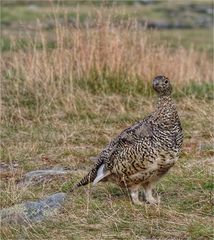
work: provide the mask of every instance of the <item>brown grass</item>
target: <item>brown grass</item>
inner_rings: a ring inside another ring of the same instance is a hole
[[[94,28],[69,28],[62,26],[56,21],[56,27],[54,39],[57,47],[52,50],[48,49],[48,40],[46,36],[39,28],[39,23],[37,33],[34,39],[29,39],[30,47],[24,50],[20,50],[2,58],[2,75],[3,83],[9,81],[6,79],[15,79],[16,85],[15,89],[16,101],[19,101],[21,87],[23,91],[29,92],[38,104],[47,100],[51,103],[61,102],[66,109],[76,105],[74,99],[77,94],[80,94],[81,98],[85,95],[85,90],[94,90],[98,95],[110,87],[110,92],[114,91],[121,92],[131,86],[136,90],[141,91],[142,86],[146,87],[147,83],[157,74],[166,74],[172,81],[174,86],[180,88],[188,84],[193,81],[197,83],[210,82],[212,79],[212,63],[207,57],[205,53],[199,53],[191,49],[185,49],[181,47],[173,50],[169,47],[157,44],[147,31],[139,27],[132,21],[115,25],[111,20],[109,15],[106,21],[106,16],[99,13]],[[10,92],[13,87],[9,84],[6,88]],[[84,88],[84,92],[82,95],[80,89]],[[40,49],[35,48],[40,44]]]

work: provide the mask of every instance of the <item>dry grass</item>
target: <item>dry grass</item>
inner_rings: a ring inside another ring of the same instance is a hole
[[[150,89],[150,81],[156,74],[165,74],[172,80],[185,133],[184,151],[179,162],[158,186],[156,194],[161,195],[162,203],[157,207],[146,206],[142,208],[134,206],[130,203],[129,197],[116,186],[109,184],[101,184],[92,190],[86,187],[76,192],[66,204],[60,214],[54,219],[44,223],[25,227],[2,227],[2,239],[196,239],[212,239],[213,233],[211,189],[213,188],[211,169],[213,154],[213,116],[210,112],[214,104],[199,91],[206,83],[210,86],[213,74],[211,61],[204,53],[182,48],[172,49],[165,45],[159,45],[146,31],[141,29],[133,22],[113,24],[110,15],[105,22],[106,16],[98,13],[95,28],[81,28],[73,29],[62,26],[56,21],[57,27],[53,37],[56,43],[55,49],[49,49],[47,36],[39,27],[35,39],[29,38],[30,45],[26,48],[3,54],[1,62],[2,96],[2,137],[1,160],[9,164],[18,163],[19,169],[8,177],[4,176],[1,182],[2,187],[1,200],[2,207],[7,207],[27,199],[36,199],[56,191],[65,190],[81,176],[72,176],[65,181],[55,179],[40,186],[20,190],[16,186],[16,180],[29,170],[59,165],[73,168],[88,169],[91,164],[89,157],[97,154],[108,141],[125,127],[142,118],[152,110],[153,101]],[[197,85],[196,91],[200,92],[200,99],[194,98],[194,93],[185,95],[181,90],[188,86],[192,87],[192,82]]]
[[[96,27],[92,29],[74,29],[62,27],[56,22],[57,27],[55,33],[56,48],[52,50],[47,49],[47,39],[44,34],[39,29],[34,39],[29,39],[30,45],[29,49],[21,50],[4,57],[2,64],[3,81],[8,83],[6,84],[7,93],[15,90],[13,95],[16,99],[16,103],[19,108],[21,91],[31,96],[35,101],[37,108],[48,100],[49,104],[61,103],[65,109],[75,109],[76,104],[75,101],[76,95],[85,95],[85,92],[91,92],[99,94],[103,93],[130,93],[128,94],[140,93],[147,87],[147,83],[157,74],[166,74],[173,82],[173,86],[181,88],[192,82],[199,83],[210,82],[212,79],[212,62],[207,57],[205,53],[199,53],[191,49],[187,50],[181,47],[173,50],[167,46],[156,44],[155,39],[151,39],[149,35],[132,22],[116,26],[111,22],[111,17],[107,18],[99,13],[97,17]],[[16,87],[10,86],[9,79],[16,79]],[[36,49],[37,42],[42,43],[40,50]]]

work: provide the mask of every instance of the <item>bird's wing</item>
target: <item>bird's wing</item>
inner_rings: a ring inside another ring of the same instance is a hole
[[[95,184],[100,181],[107,176],[110,175],[110,170],[114,165],[113,161],[114,161],[115,156],[120,152],[128,148],[135,146],[138,142],[143,140],[143,138],[148,137],[152,135],[152,126],[148,120],[149,118],[144,119],[144,120],[137,123],[126,129],[114,139],[113,139],[110,143],[100,154],[97,158],[98,160],[96,164],[96,170],[97,168],[96,176],[93,182],[93,184]]]
[[[124,150],[129,146],[134,146],[138,140],[143,140],[146,136],[150,136],[152,131],[152,126],[149,121],[150,117],[149,115],[148,117],[141,121],[124,130],[106,146],[103,150],[96,158],[96,162],[92,168],[86,176],[70,190],[73,191],[74,189],[92,182],[95,184],[100,181],[107,176],[111,174],[110,169],[107,165],[113,166],[114,164],[114,158],[117,154],[120,151]]]
[[[133,143],[139,139],[142,139],[143,137],[150,136],[152,132],[152,126],[150,122],[149,123],[150,116],[148,116],[148,117],[140,121],[129,127],[124,130],[107,145],[101,152],[98,156],[94,157],[94,160],[96,160],[98,165],[101,163],[102,163],[109,159],[109,158],[112,154],[118,147],[122,142]]]

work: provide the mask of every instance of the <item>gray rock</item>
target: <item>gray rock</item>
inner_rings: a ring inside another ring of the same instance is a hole
[[[138,0],[134,3],[145,4],[154,4],[158,2],[157,0]]]
[[[36,5],[32,4],[27,7],[28,9],[28,10],[32,11],[36,11],[40,8]]]
[[[15,164],[9,164],[1,162],[0,165],[0,173],[2,173],[6,172],[11,171],[18,167],[18,164],[13,163]]]
[[[8,163],[1,162],[0,165],[0,179],[2,180],[4,178],[10,178],[15,176],[16,175],[17,175],[21,174],[20,169],[18,164],[14,163],[6,164]]]
[[[1,224],[26,224],[34,222],[39,222],[43,220],[47,219],[56,214],[62,205],[65,200],[66,194],[62,192],[61,192],[54,194],[47,197],[41,200],[33,202],[34,201],[28,201],[14,206],[9,208],[1,209],[0,214]]]
[[[63,175],[70,173],[72,172],[70,170],[66,170],[63,168],[58,168],[56,167],[52,169],[38,170],[29,172],[25,174],[23,178],[19,181],[18,186],[22,186],[21,187],[25,186],[25,187],[30,185],[34,185],[46,180],[52,177],[52,176]]]
[[[93,156],[89,158],[91,161],[95,162],[99,159],[98,158],[97,156]]]

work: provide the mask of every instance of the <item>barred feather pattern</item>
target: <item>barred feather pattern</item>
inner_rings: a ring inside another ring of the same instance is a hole
[[[116,183],[122,187],[135,185],[141,183],[147,183],[161,178],[174,164],[178,158],[183,140],[183,133],[179,117],[174,103],[171,97],[172,88],[168,79],[164,76],[158,76],[153,81],[153,87],[157,93],[159,98],[154,111],[147,117],[137,123],[126,129],[109,143],[97,157],[97,161],[89,172],[72,190],[94,181],[97,175],[98,170],[103,163],[105,166],[105,171],[110,171],[110,175],[103,179],[103,181],[110,181]]]

